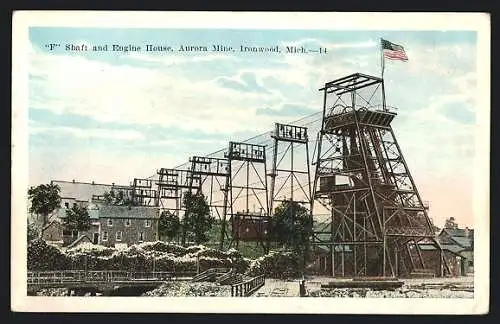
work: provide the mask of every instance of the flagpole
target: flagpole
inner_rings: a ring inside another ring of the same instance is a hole
[[[383,51],[383,40],[384,39],[380,38],[380,42],[381,58],[381,70],[382,88],[382,105],[384,110],[387,111],[385,94],[384,83],[384,77],[385,63],[385,59]]]
[[[384,76],[385,62],[385,61],[383,53],[383,49],[382,38],[380,38],[380,45],[381,61],[381,77],[383,80]]]

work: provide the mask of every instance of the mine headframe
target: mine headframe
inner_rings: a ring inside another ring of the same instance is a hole
[[[107,200],[105,194],[93,194],[91,200],[95,203],[113,203],[112,199],[119,199],[121,196],[122,200],[132,200],[133,196],[133,190],[132,186],[125,186],[115,185],[113,184],[108,192],[105,193],[109,195],[108,199]]]
[[[322,89],[324,98],[322,126],[318,135],[316,168],[313,188],[315,201],[330,213],[329,228],[317,229],[314,238],[314,244],[329,247],[331,255],[332,275],[372,275],[385,276],[388,270],[392,275],[409,272],[425,265],[422,258],[416,259],[417,252],[411,253],[407,246],[418,246],[418,242],[424,239],[432,239],[434,234],[426,211],[390,124],[397,114],[386,109],[383,79],[376,77],[357,73],[326,83]]]
[[[153,184],[154,184],[153,180],[149,179],[134,178],[132,185],[132,199],[137,205],[144,206],[158,206],[158,191],[154,188]]]
[[[183,198],[185,193],[188,192],[194,193],[201,190],[201,185],[200,176],[192,173],[191,170],[166,168],[162,168],[158,170],[157,169],[158,179],[156,183],[159,201],[160,201],[160,209],[172,211],[177,215],[180,216],[179,212],[183,210]]]

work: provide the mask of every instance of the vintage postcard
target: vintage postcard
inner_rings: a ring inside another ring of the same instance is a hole
[[[146,12],[40,12],[15,12],[13,29],[12,228],[12,309],[16,311],[57,312],[148,312],[482,314],[489,312],[489,161],[490,17],[486,14]]]

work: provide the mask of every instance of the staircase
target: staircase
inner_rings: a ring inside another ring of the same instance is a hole
[[[235,269],[231,269],[230,271],[216,279],[216,283],[217,283],[221,285],[232,285],[244,281],[245,277],[241,274],[237,273]]]
[[[409,273],[409,278],[432,278],[436,277],[435,269],[430,269],[425,267],[422,260],[422,256],[420,254],[419,246],[416,244],[412,244],[407,246],[407,250],[409,259],[411,263],[411,270]]]
[[[226,285],[231,286],[231,296],[247,297],[250,296],[262,287],[265,283],[265,279],[264,275],[257,276],[252,278],[236,272],[236,269],[218,268],[211,268],[193,277],[191,281],[194,282],[208,281],[217,283],[219,285]]]
[[[191,282],[212,281],[216,281],[223,276],[227,275],[233,271],[233,269],[221,268],[211,268],[201,273],[200,273],[192,278]]]

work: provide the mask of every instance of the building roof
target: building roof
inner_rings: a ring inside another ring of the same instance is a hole
[[[443,244],[445,245],[441,245],[442,249],[446,251],[448,251],[452,253],[462,257],[459,253],[465,249],[457,245],[451,244]],[[424,251],[432,251],[437,249],[437,247],[435,245],[431,244],[419,244],[419,248]]]
[[[89,243],[93,243],[91,239],[86,235],[82,235],[84,236],[81,236],[73,242],[67,246],[68,249],[76,246],[82,243],[88,242]]]
[[[466,249],[472,249],[474,242],[474,229],[449,228],[444,228],[439,235],[441,241],[446,244],[451,242],[460,246]],[[448,240],[443,240],[444,236],[450,239]]]
[[[468,232],[469,237],[474,237],[474,229],[455,228],[443,228],[443,231],[447,233],[447,234],[451,236],[462,237],[467,237],[467,230]]]
[[[137,206],[130,206],[132,207],[124,206],[115,206],[101,205],[97,211],[98,218],[132,218],[148,219],[159,218],[159,207]]]
[[[472,240],[472,239],[464,237],[454,236],[452,236],[451,239],[457,243],[459,245],[465,248],[471,248],[473,243]]]
[[[113,189],[117,190],[130,188],[129,186],[106,184],[79,182],[67,181],[53,180],[52,183],[58,185],[60,189],[60,196],[66,198],[71,198],[80,201],[90,201],[93,195],[102,195],[107,192]]]
[[[448,244],[444,245],[441,245],[441,246],[443,250],[447,250],[452,252],[458,254],[464,250],[464,248],[458,245]]]
[[[44,231],[48,228],[55,225],[58,226],[62,226],[61,222],[56,219],[55,219],[51,221],[43,227],[43,231]]]

